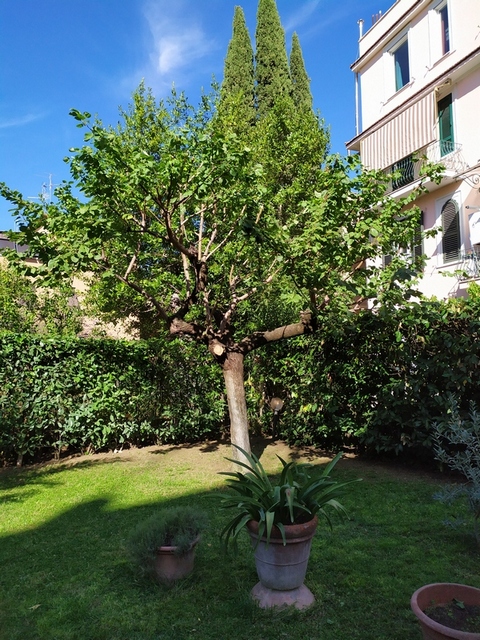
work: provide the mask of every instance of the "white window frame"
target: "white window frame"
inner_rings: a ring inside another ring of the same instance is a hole
[[[393,95],[401,91],[406,87],[410,85],[412,81],[411,68],[411,58],[410,45],[409,30],[407,29],[397,36],[388,46],[386,50],[387,54],[387,86],[390,87],[389,94]],[[401,88],[397,89],[396,84],[395,55],[398,49],[406,43],[407,44],[409,67],[408,69],[409,73],[409,80]]]
[[[448,195],[436,200],[435,205],[435,211],[436,215],[435,228],[439,231],[438,235],[437,254],[437,267],[448,267],[460,263],[465,252],[465,232],[463,222],[463,205],[460,191],[457,191]],[[442,216],[442,210],[444,206],[449,200],[454,200],[458,206],[459,226],[460,241],[459,245],[459,255],[457,260],[444,262],[443,239]]]
[[[430,48],[432,65],[434,64],[452,51],[452,40],[451,17],[450,5],[449,0],[438,0],[432,4],[429,12],[430,34]],[[449,52],[443,52],[442,39],[441,11],[447,6],[447,11],[449,30]]]

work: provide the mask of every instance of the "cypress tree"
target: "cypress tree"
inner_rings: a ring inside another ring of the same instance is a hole
[[[238,107],[241,111],[242,119],[250,125],[255,119],[254,80],[254,57],[253,50],[242,7],[235,6],[232,35],[228,48],[224,66],[224,75],[221,90],[221,99],[220,108],[230,101],[239,100]]]
[[[258,114],[260,118],[264,117],[280,98],[292,97],[292,88],[285,42],[285,34],[281,24],[275,0],[259,0],[257,15],[255,69],[256,95]]]
[[[312,110],[313,106],[313,101],[310,89],[310,79],[306,72],[301,47],[297,33],[293,33],[292,46],[290,56],[290,73],[292,82],[293,90],[292,96],[296,107],[303,110]]]

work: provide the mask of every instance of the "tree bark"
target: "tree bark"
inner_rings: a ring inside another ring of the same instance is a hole
[[[222,368],[226,388],[230,421],[231,443],[240,447],[247,452],[251,452],[248,429],[247,411],[244,380],[244,357],[243,353],[229,351],[226,355]],[[237,460],[248,463],[248,462],[239,450],[233,447],[233,457]]]

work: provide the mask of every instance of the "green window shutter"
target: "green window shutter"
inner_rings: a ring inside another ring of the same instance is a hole
[[[421,211],[419,223],[414,237],[412,251],[414,259],[421,256],[424,254],[423,243],[423,239],[422,234],[424,230],[424,225],[423,218],[424,214]]]
[[[442,236],[442,244],[443,258],[445,263],[455,261],[459,259],[460,255],[461,240],[460,235],[459,212],[457,203],[452,198],[443,205],[441,215],[442,227],[443,231]]]
[[[439,135],[440,143],[440,155],[443,156],[453,151],[454,145],[453,119],[452,102],[452,94],[449,94],[438,102]]]

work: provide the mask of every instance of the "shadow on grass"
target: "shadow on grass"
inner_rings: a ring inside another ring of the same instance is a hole
[[[221,510],[216,488],[206,487],[201,491],[169,499],[160,490],[151,503],[118,509],[106,494],[75,505],[40,526],[2,537],[0,544],[0,640],[184,640],[199,639],[272,640],[284,637],[373,640],[417,640],[420,634],[409,608],[409,597],[418,586],[430,581],[480,581],[475,554],[449,531],[438,532],[441,508],[430,499],[431,488],[420,482],[394,481],[390,476],[356,484],[344,502],[353,519],[349,522],[335,522],[333,533],[322,523],[313,544],[307,583],[318,600],[309,612],[259,612],[248,596],[257,580],[249,541],[246,535],[239,542],[239,554],[225,556],[217,536],[230,515]],[[198,546],[194,573],[170,590],[139,578],[129,565],[125,552],[126,539],[137,524],[159,508],[191,504],[208,512],[211,525]],[[100,470],[107,460],[85,461],[72,466],[55,465],[50,468],[16,471],[13,475],[24,489],[30,482],[54,501],[58,491],[64,491],[60,472]],[[115,490],[116,497],[127,491],[134,496],[134,475],[120,474]],[[267,442],[253,444],[256,451],[263,455]],[[352,472],[347,469],[341,473],[349,479]],[[36,498],[26,504],[34,510]],[[108,462],[122,462],[122,472],[127,458]],[[205,461],[202,450],[198,460]]]
[[[0,550],[0,639],[5,640],[43,640],[87,638],[91,640],[129,640],[180,639],[198,631],[198,638],[225,637],[218,621],[233,614],[235,618],[253,615],[255,608],[248,598],[249,589],[256,582],[252,558],[225,557],[217,535],[225,514],[219,515],[211,492],[124,509],[112,509],[108,498],[95,499],[78,505],[36,528],[1,538]],[[171,590],[140,577],[129,563],[125,550],[125,543],[131,531],[157,509],[185,504],[194,504],[210,513],[210,527],[198,547],[194,573]],[[217,611],[216,629],[213,636],[206,613],[210,608]]]

